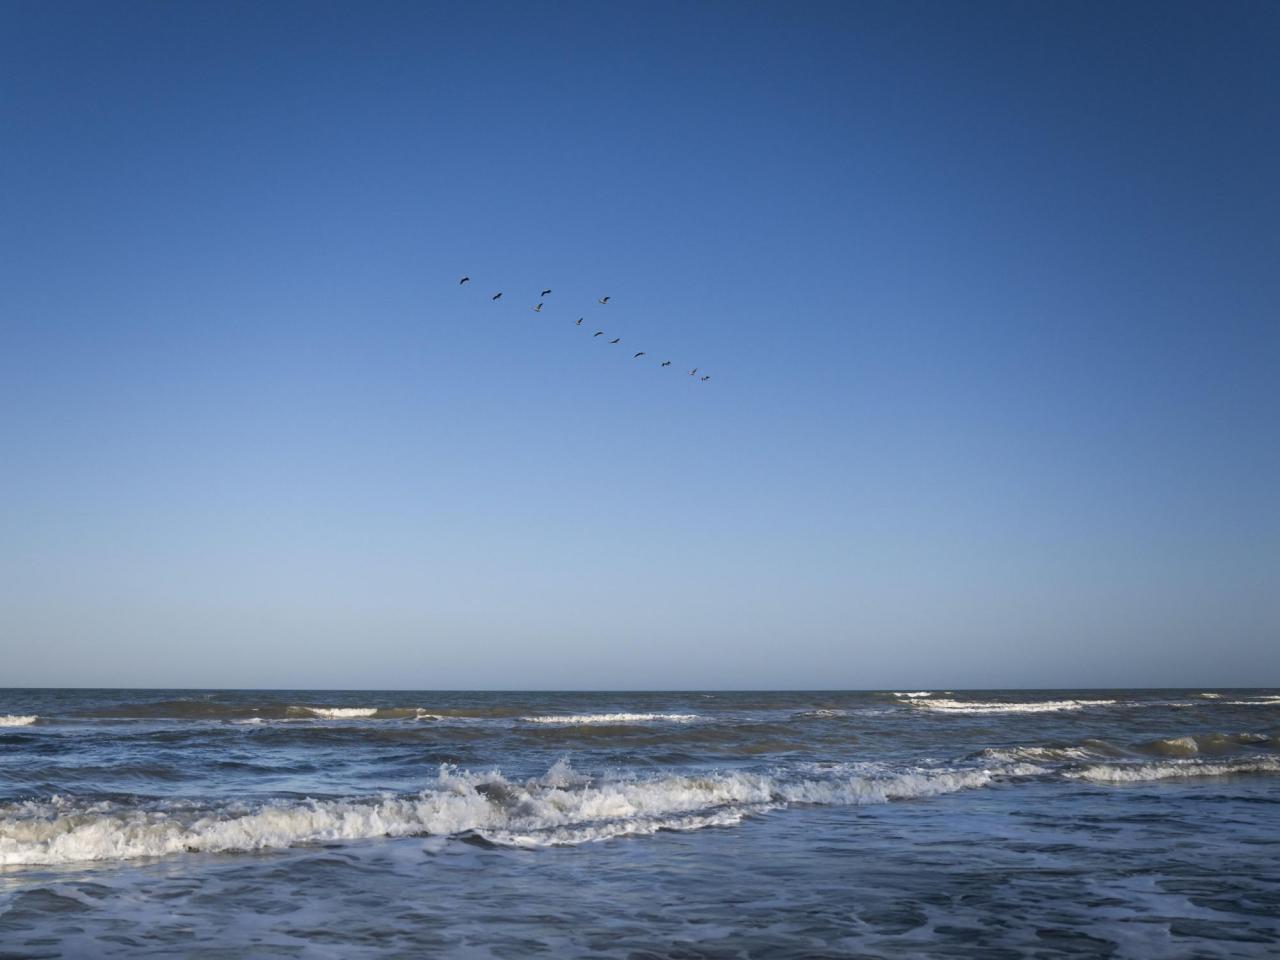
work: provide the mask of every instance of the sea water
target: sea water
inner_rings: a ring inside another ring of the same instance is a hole
[[[0,689],[0,957],[804,957],[1268,957],[1280,951],[1280,690],[1182,690],[587,693],[319,691],[36,690]]]

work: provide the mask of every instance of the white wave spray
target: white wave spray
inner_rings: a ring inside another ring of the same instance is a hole
[[[543,777],[517,783],[496,773],[475,773],[442,766],[435,781],[418,795],[228,806],[212,809],[179,805],[136,808],[103,801],[89,804],[65,798],[0,805],[0,864],[41,864],[163,856],[184,852],[252,851],[309,842],[428,835],[452,835],[474,832],[494,843],[524,846],[573,844],[619,836],[733,824],[752,814],[793,804],[850,805],[926,797],[987,785],[999,777],[1040,772],[1035,767],[929,768],[889,769],[870,764],[845,766],[822,778],[795,779],[741,771],[631,779],[592,779],[581,776],[561,760]]]

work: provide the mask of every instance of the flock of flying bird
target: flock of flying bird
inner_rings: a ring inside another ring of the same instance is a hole
[[[541,313],[544,304],[545,298],[554,292],[550,289],[543,289],[540,294],[539,301],[532,309],[534,313]],[[601,305],[608,305],[611,298],[610,296],[603,296],[596,301]],[[503,296],[503,292],[499,291],[491,296],[491,301],[499,301]],[[464,276],[459,280],[459,285],[465,285],[472,279],[468,276]],[[640,351],[633,354],[633,359],[638,359],[647,355],[645,351]],[[660,367],[669,367],[673,364],[671,360],[665,360],[660,363]],[[604,331],[598,329],[593,335],[593,339],[605,335]],[[698,368],[696,367],[689,371],[688,376],[697,377]],[[702,383],[708,381],[712,378],[706,374],[698,378]],[[575,326],[582,326],[585,318],[579,317],[575,322]],[[621,338],[617,337],[607,342],[611,344],[617,344],[621,342]]]

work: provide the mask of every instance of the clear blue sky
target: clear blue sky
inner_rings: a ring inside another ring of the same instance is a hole
[[[0,684],[421,687],[949,687],[1280,684],[1280,6],[1273,3],[541,3],[10,3],[0,13]],[[529,310],[543,286],[554,288],[541,316]]]

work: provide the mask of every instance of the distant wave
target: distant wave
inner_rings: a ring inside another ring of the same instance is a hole
[[[1005,748],[990,748],[980,752],[980,758],[1001,762],[1056,763],[1096,760],[1105,753],[1100,750],[1087,745],[1077,746],[1024,746]]]
[[[1280,745],[1277,737],[1259,733],[1212,733],[1214,734],[1191,735],[1153,740],[1140,744],[1135,748],[1139,752],[1160,757],[1188,757],[1203,754],[1221,754],[1241,752],[1242,748],[1274,748]]]
[[[933,691],[917,691],[915,692],[895,692],[894,696],[911,699],[918,698],[930,697]]]
[[[1243,732],[1189,735],[1147,741],[1124,747],[1100,739],[1087,739],[1078,744],[1024,745],[985,749],[974,755],[976,759],[1001,763],[1029,762],[1056,764],[1066,776],[1089,779],[1088,771],[1139,771],[1135,773],[1116,772],[1113,776],[1097,772],[1098,779],[1159,779],[1142,772],[1166,766],[1145,761],[1144,756],[1176,760],[1173,769],[1182,769],[1181,762],[1192,759],[1205,762],[1240,759],[1249,764],[1260,759],[1269,763],[1279,759],[1270,752],[1280,749],[1280,735]],[[1187,773],[1182,775],[1208,775],[1203,773]]]
[[[541,715],[520,717],[522,721],[533,723],[548,724],[603,725],[654,722],[664,722],[687,723],[701,719],[700,715],[692,714],[617,713],[603,714]]]
[[[1035,713],[1077,710],[1092,706],[1114,705],[1116,700],[1070,700],[1023,702],[999,701],[960,701],[952,699],[922,699],[918,698],[911,701],[911,706],[941,712],[977,714],[1000,713]]]
[[[1179,778],[1225,776],[1249,774],[1280,774],[1280,757],[1270,756],[1252,756],[1215,761],[1192,759],[1173,760],[1157,763],[1117,764],[1096,764],[1074,771],[1068,771],[1065,776],[1096,782],[1111,783],[1152,781]]]
[[[298,711],[318,718],[329,719],[353,719],[374,717],[380,710],[375,707],[318,707],[304,706],[302,707],[289,707],[290,712]]]
[[[0,727],[7,726],[24,726],[34,724],[38,719],[38,715],[0,715]]]
[[[544,777],[517,783],[494,773],[473,773],[442,766],[434,784],[412,796],[239,805],[218,809],[197,809],[186,803],[144,808],[63,798],[0,805],[0,864],[41,864],[160,856],[184,852],[252,851],[309,842],[409,836],[474,834],[494,844],[521,846],[573,844],[627,835],[731,825],[750,815],[791,805],[855,805],[934,796],[987,785],[1002,776],[1018,776],[1037,768],[912,768],[897,770],[846,764],[824,776],[790,779],[780,775],[719,771],[693,775],[611,780],[582,777],[561,760]]]

